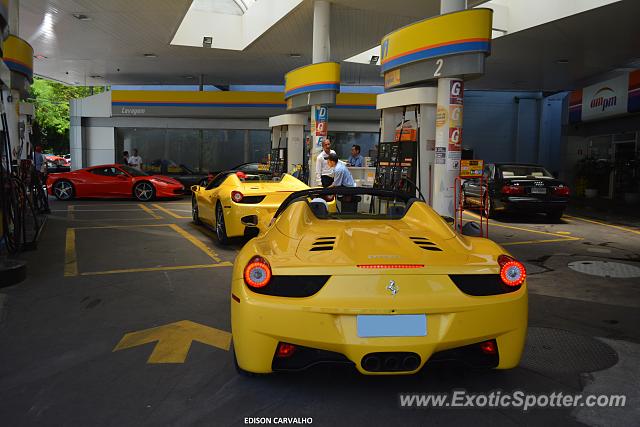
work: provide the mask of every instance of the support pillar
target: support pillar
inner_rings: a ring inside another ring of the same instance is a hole
[[[312,63],[318,63],[330,61],[330,3],[326,0],[315,0],[314,5],[313,42]],[[322,149],[322,144],[327,135],[328,115],[328,108],[324,105],[312,105],[310,116],[312,144],[309,157],[309,186],[319,186],[320,184],[316,182],[316,158]]]
[[[436,131],[435,140],[435,158],[432,193],[434,210],[443,216],[455,217],[455,207],[454,192],[455,180],[459,173],[459,164],[461,156],[463,100],[463,81],[459,79],[439,78],[437,89]],[[466,0],[440,0],[440,13],[444,14],[464,10],[466,6]]]

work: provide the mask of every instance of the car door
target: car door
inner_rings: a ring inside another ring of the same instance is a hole
[[[218,198],[218,194],[220,187],[228,177],[228,174],[220,174],[212,180],[207,186],[205,190],[201,190],[196,194],[200,219],[205,222],[214,225],[215,209]]]
[[[113,178],[111,186],[114,197],[131,197],[133,193],[133,178],[127,173],[123,170],[117,167],[112,167],[111,173],[114,175],[110,176]]]
[[[92,179],[89,184],[90,196],[101,197],[124,197],[132,194],[131,187],[131,178],[121,170],[114,167],[109,166],[107,167],[101,167],[88,170],[92,175]]]

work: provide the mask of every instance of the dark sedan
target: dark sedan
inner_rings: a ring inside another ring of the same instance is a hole
[[[562,216],[568,202],[570,192],[569,187],[556,178],[542,166],[533,164],[498,163],[485,165],[482,184],[480,179],[470,179],[465,181],[462,186],[462,204],[466,207],[479,207],[484,205],[487,213],[492,217],[499,212],[510,212],[545,213],[551,220],[559,220]]]
[[[177,164],[169,160],[158,159],[150,163],[145,169],[146,172],[154,174],[158,174],[170,177],[180,182],[186,189],[190,189],[194,185],[206,185],[209,179],[209,174],[197,172],[192,170],[183,164]]]

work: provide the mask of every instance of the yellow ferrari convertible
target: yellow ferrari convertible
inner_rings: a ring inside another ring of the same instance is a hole
[[[302,182],[289,174],[277,176],[267,171],[244,172],[240,171],[229,171],[220,173],[204,187],[196,185],[192,187],[192,216],[195,223],[204,223],[215,228],[217,239],[222,244],[227,244],[230,237],[242,236],[253,230],[266,229],[275,212],[283,201],[293,192],[310,188]]]
[[[359,188],[309,189],[292,193],[277,210],[270,227],[245,245],[237,257],[232,274],[231,317],[236,368],[241,374],[299,370],[324,362],[353,364],[363,375],[414,374],[428,362],[454,360],[473,367],[507,369],[518,366],[524,346],[528,317],[525,267],[504,249],[491,240],[459,234],[422,200],[401,192]],[[324,199],[335,196],[336,208],[332,213]]]

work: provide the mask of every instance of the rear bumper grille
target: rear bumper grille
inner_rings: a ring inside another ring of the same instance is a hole
[[[477,296],[485,296],[496,295],[514,292],[520,289],[521,286],[512,287],[504,285],[499,275],[495,274],[470,274],[466,275],[449,275],[449,277],[458,288],[459,290],[468,295]]]
[[[326,283],[331,276],[318,275],[296,276],[274,275],[268,285],[262,288],[250,288],[252,292],[265,295],[298,298],[308,297],[317,293]]]

